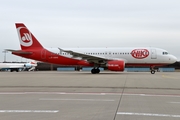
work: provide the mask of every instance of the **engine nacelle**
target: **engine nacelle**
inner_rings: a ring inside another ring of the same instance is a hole
[[[125,62],[122,60],[111,60],[113,61],[108,61],[107,66],[108,70],[115,71],[124,71],[125,66]]]
[[[32,66],[32,64],[28,63],[24,64],[24,67],[27,68],[31,68]]]

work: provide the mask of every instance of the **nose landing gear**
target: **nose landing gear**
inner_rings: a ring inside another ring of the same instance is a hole
[[[151,73],[151,74],[155,74],[155,70],[154,67],[150,67]]]
[[[151,70],[151,74],[155,74],[155,70]]]

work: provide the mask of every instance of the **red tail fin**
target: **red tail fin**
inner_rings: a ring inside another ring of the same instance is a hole
[[[43,48],[43,47],[34,36],[23,23],[16,23],[16,25],[15,23],[18,34],[19,39],[22,51],[23,50],[32,49]]]

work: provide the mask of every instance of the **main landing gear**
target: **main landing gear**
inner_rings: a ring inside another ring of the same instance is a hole
[[[92,74],[96,74],[100,73],[100,69],[98,68],[93,68],[91,71]]]
[[[15,71],[18,72],[19,72],[19,69],[17,68],[11,68],[10,71],[11,72]]]

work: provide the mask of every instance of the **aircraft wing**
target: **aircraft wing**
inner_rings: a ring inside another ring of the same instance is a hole
[[[79,57],[83,59],[83,60],[87,60],[88,62],[93,63],[102,64],[109,60],[112,60],[112,58],[108,58],[101,56],[91,55],[77,52],[69,50],[64,50],[60,48],[58,48],[59,50],[70,54],[74,56],[72,57]]]

